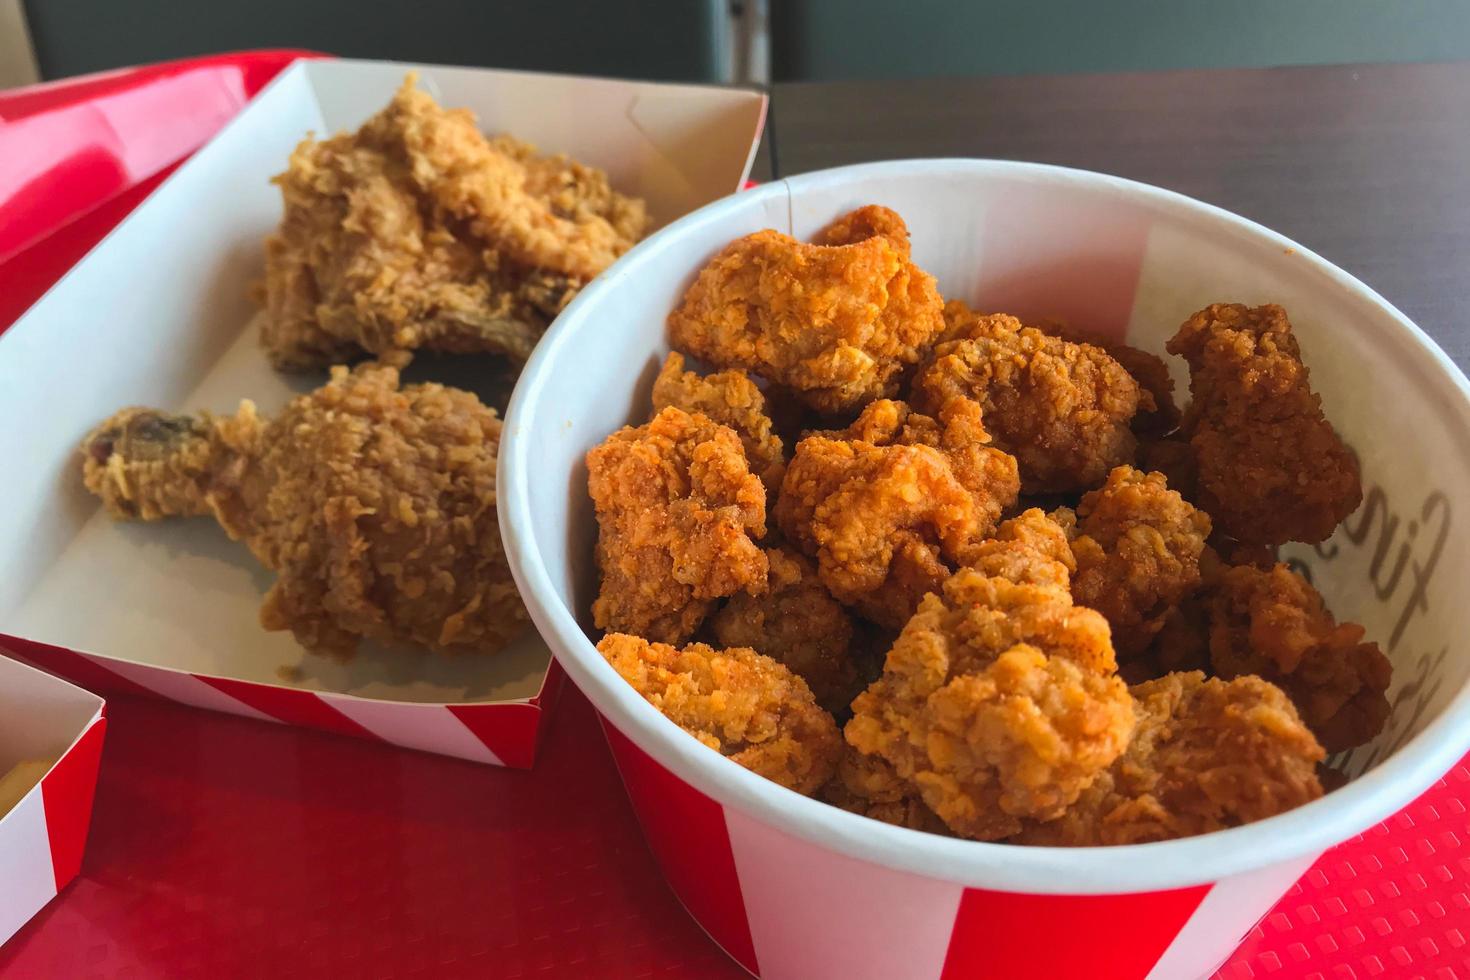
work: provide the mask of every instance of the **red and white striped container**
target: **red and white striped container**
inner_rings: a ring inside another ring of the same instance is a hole
[[[0,656],[0,778],[19,762],[41,759],[57,759],[42,778],[8,813],[0,813],[0,945],[7,941],[79,873],[88,833],[106,724],[102,699],[69,683]]]
[[[1457,600],[1470,565],[1457,488],[1470,485],[1470,385],[1428,337],[1373,291],[1312,253],[1249,221],[1169,192],[1107,176],[1023,163],[936,159],[852,166],[777,182],[705,208],[652,237],[579,298],[555,325],[524,372],[510,409],[501,465],[503,524],[516,576],[538,627],[571,677],[597,706],[643,829],[674,890],[701,925],[740,964],[762,977],[1200,977],[1218,965],[1319,854],[1402,807],[1446,771],[1470,746],[1469,605]],[[711,752],[661,716],[604,663],[584,630],[595,583],[591,505],[583,493],[583,454],[619,424],[648,417],[650,380],[667,347],[663,320],[706,258],[737,236],[768,227],[807,237],[841,213],[870,202],[895,207],[912,229],[915,261],[937,276],[941,291],[983,308],[1062,318],[1157,351],[1187,315],[1212,301],[1280,302],[1290,314],[1329,416],[1362,458],[1366,502],[1330,542],[1295,551],[1340,617],[1362,621],[1394,660],[1393,717],[1379,739],[1335,762],[1357,778],[1320,801],[1254,825],[1185,840],[1114,848],[1027,848],[943,838],[874,822],[792,793]],[[574,493],[535,493],[537,486],[570,487]]]
[[[15,421],[0,431],[0,649],[101,690],[141,693],[254,718],[311,727],[490,764],[529,767],[561,676],[534,630],[497,656],[449,658],[368,648],[347,665],[307,655],[287,634],[263,632],[256,615],[270,577],[209,521],[170,521],[144,527],[111,523],[81,486],[77,445],[96,422],[130,403],[229,412],[246,397],[268,412],[324,379],[275,373],[259,349],[249,291],[263,271],[263,241],[280,220],[280,192],[270,184],[302,137],[354,128],[386,103],[411,69],[444,106],[471,108],[486,131],[508,133],[606,169],[616,187],[646,199],[657,223],[667,222],[739,188],[747,178],[766,112],[764,94],[729,89],[343,59],[297,61],[278,76],[0,337],[0,416]],[[81,162],[107,158],[104,176],[133,179],[195,146],[199,132],[230,116],[253,86],[210,61],[208,66],[162,70],[148,87],[22,121],[48,137],[47,151],[66,156],[51,143],[78,121],[92,124],[72,153]],[[34,180],[17,190],[0,179],[0,222],[63,217],[97,202],[72,185],[92,171],[58,167],[42,173],[82,202],[39,213]],[[62,90],[52,85],[15,104],[49,99]],[[0,234],[0,254],[35,237],[18,233],[13,243]],[[458,383],[475,387],[474,360]],[[99,201],[117,189],[105,181],[94,196]],[[32,153],[19,163],[45,164]]]

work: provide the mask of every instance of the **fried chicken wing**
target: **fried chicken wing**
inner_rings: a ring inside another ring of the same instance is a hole
[[[808,683],[820,705],[835,714],[845,711],[859,688],[859,673],[853,656],[854,626],[850,616],[821,583],[814,565],[797,551],[784,546],[765,549],[770,571],[765,592],[757,596],[737,592],[708,622],[710,634],[721,647],[749,647],[786,665]]]
[[[1169,488],[1162,473],[1143,473],[1130,466],[1115,467],[1103,486],[1084,495],[1078,505],[1076,534],[1071,543],[1077,566],[1072,579],[1072,595],[1076,603],[1098,610],[1109,620],[1116,651],[1122,658],[1142,653],[1162,627],[1170,611],[1197,589],[1201,580],[1200,561],[1211,526],[1208,517]]]
[[[770,229],[733,241],[703,268],[668,321],[672,344],[717,366],[751,371],[788,388],[813,409],[838,413],[895,392],[900,371],[917,362],[942,323],[941,302],[933,278],[908,261],[907,232],[897,215],[882,209],[867,209],[840,219],[818,239],[832,244],[806,244]]]
[[[244,541],[259,561],[277,574],[260,614],[267,629],[290,629],[305,648],[320,653],[347,658],[362,638],[403,642],[451,653],[490,653],[521,632],[527,620],[506,563],[496,516],[496,464],[502,422],[472,394],[434,384],[399,386],[398,361],[334,369],[329,384],[293,400],[275,420],[262,419],[247,401],[233,417],[171,415],[149,409],[125,409],[95,428],[83,445],[83,479],[115,518],[148,520],[185,515],[213,515],[232,538]]]
[[[493,352],[524,359],[552,319],[585,283],[641,238],[649,226],[643,202],[615,193],[601,172],[559,157],[538,157],[530,146],[506,136],[487,141],[467,110],[442,110],[409,76],[390,104],[355,133],[303,141],[292,153],[287,171],[277,177],[285,207],[279,230],[267,240],[262,342],[273,364],[288,369],[322,367],[361,354],[422,347],[453,352]]]
[[[847,742],[862,753],[882,758],[956,834],[977,839],[996,840],[1018,832],[1024,819],[1057,818],[1125,748],[1134,723],[1132,701],[1117,676],[1107,623],[1099,613],[1073,605],[1066,589],[1053,583],[1065,566],[1041,552],[1034,553],[1026,582],[986,573],[979,568],[962,568],[945,582],[940,593],[926,596],[890,651],[881,677],[853,702],[854,715],[845,728]],[[1027,538],[1024,527],[989,556],[1018,568],[1027,566],[1014,555]]]
[[[634,633],[659,642],[681,643],[692,636],[719,597],[764,590],[768,570],[767,557],[755,541],[765,535],[765,489],[750,471],[736,432],[706,417],[669,406],[643,426],[622,428],[587,454],[588,483],[599,526],[596,554],[601,573],[600,593],[593,604],[594,623],[602,630]]]
[[[1059,818],[1043,822],[1028,821],[1013,843],[1059,846],[1121,845],[1173,839],[1234,827],[1264,819],[1319,798],[1323,791],[1315,770],[1325,753],[1285,695],[1273,685],[1252,675],[1226,681],[1191,672],[1173,674],[1133,687],[1138,723],[1127,749]]]
[[[1337,623],[1315,587],[1282,563],[1266,571],[1248,565],[1230,568],[1212,590],[1208,608],[1210,626],[1209,643],[1212,668],[1224,679],[1253,673],[1279,685],[1291,697],[1303,719],[1330,753],[1339,752],[1368,742],[1382,730],[1391,710],[1385,693],[1392,680],[1392,665],[1376,643],[1364,641],[1365,628],[1355,623]]]
[[[786,537],[818,561],[819,574],[833,595],[876,623],[897,629],[905,623],[924,594],[937,588],[971,546],[988,532],[1004,508],[1015,501],[1018,480],[1013,458],[989,446],[975,403],[958,398],[947,404],[941,421],[913,413],[904,404],[885,400],[871,403],[849,430],[810,436],[799,443],[773,514]]]
[[[1239,304],[1214,304],[1190,317],[1166,346],[1171,353],[1182,355],[1190,364],[1192,401],[1182,427],[1192,446],[1198,469],[1198,501],[1223,533],[1244,544],[1278,545],[1287,541],[1321,542],[1361,503],[1362,491],[1357,460],[1325,418],[1284,309],[1273,305],[1252,308]]]
[[[1017,457],[1024,493],[1032,494],[1083,490],[1097,485],[1114,466],[1132,461],[1138,441],[1129,427],[1140,405],[1141,388],[1121,365],[1101,349],[1052,337],[1007,315],[978,315],[957,300],[945,306],[947,340],[938,344],[920,367],[913,383],[912,399],[915,409],[932,414],[953,397],[968,397],[981,403],[984,420],[998,447]]]
[[[652,395],[654,412],[673,406],[692,414],[700,413],[719,423],[730,427],[739,435],[752,471],[761,478],[772,498],[779,489],[786,465],[782,439],[774,432],[762,392],[742,370],[728,370],[702,377],[692,371],[686,371],[684,357],[677,352],[671,352],[654,383]]]
[[[831,779],[843,750],[841,736],[831,716],[818,706],[804,681],[781,664],[748,648],[715,649],[697,642],[681,649],[620,633],[608,633],[598,644],[598,650],[626,681],[665,716],[707,746],[752,771],[799,793],[813,794]]]

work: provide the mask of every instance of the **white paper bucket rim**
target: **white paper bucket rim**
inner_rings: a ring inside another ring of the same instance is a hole
[[[1119,177],[1054,166],[993,159],[898,160],[836,168],[784,179],[717,201],[671,224],[636,247],[574,301],[550,329],[527,364],[509,405],[500,461],[502,527],[516,580],[534,621],[574,681],[612,724],[667,769],[706,795],[805,840],[864,861],[982,889],[1030,893],[1105,894],[1163,890],[1205,883],[1324,850],[1353,836],[1402,808],[1441,776],[1470,748],[1470,685],[1461,689],[1434,720],[1375,768],[1321,800],[1245,827],[1159,843],[1093,848],[1026,847],[948,838],[884,824],[794,793],[748,771],[687,736],[631,688],[600,656],[560,597],[539,556],[544,545],[531,518],[530,432],[538,412],[556,400],[548,385],[558,359],[571,353],[605,295],[635,276],[696,229],[760,205],[778,207],[814,189],[881,180],[938,182],[948,177],[993,177],[1088,190],[1182,222],[1209,226],[1210,237],[1233,236],[1290,250],[1328,285],[1386,313],[1400,345],[1421,360],[1421,368],[1449,382],[1461,420],[1470,420],[1470,384],[1433,340],[1373,290],[1309,250],[1245,218],[1176,193]]]

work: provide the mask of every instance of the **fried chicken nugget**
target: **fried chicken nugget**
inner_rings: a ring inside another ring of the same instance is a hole
[[[769,570],[766,591],[757,596],[737,592],[708,622],[710,634],[721,647],[749,647],[784,664],[808,683],[820,705],[835,714],[846,710],[861,683],[853,655],[854,625],[850,616],[821,583],[815,566],[805,557],[787,546],[766,548]]]
[[[1109,620],[1115,650],[1122,659],[1143,652],[1162,627],[1170,611],[1197,589],[1201,581],[1200,558],[1211,529],[1210,519],[1169,488],[1162,473],[1142,473],[1130,465],[1114,468],[1103,486],[1084,495],[1077,508],[1077,533],[1071,544],[1077,567],[1072,579],[1072,596],[1077,603],[1099,611]]]
[[[1082,490],[1098,485],[1113,467],[1133,460],[1138,441],[1129,427],[1140,405],[1141,388],[1125,369],[1101,349],[1052,337],[1007,315],[979,315],[954,299],[945,308],[947,340],[938,344],[920,367],[913,383],[912,400],[917,410],[932,414],[956,395],[977,400],[997,446],[1017,457],[1024,493],[1035,494]]]
[[[810,407],[826,412],[841,412],[895,392],[901,370],[916,363],[942,324],[942,303],[932,277],[910,263],[907,232],[898,216],[884,209],[870,208],[840,219],[813,245],[769,229],[732,242],[706,265],[668,320],[672,344],[719,367],[749,370],[790,389]]]
[[[1049,582],[1066,573],[1061,563],[1037,553],[1029,577],[1048,584],[1015,581],[974,568],[961,569],[945,582],[940,593],[926,596],[889,653],[882,676],[855,700],[844,737],[858,751],[883,758],[955,834],[982,840],[1001,839],[1019,831],[1023,820],[1057,818],[1125,748],[1134,723],[1132,701],[1116,670],[1106,621],[1096,611],[1074,606],[1066,589]],[[1014,565],[1019,535],[994,552]]]
[[[538,157],[532,148],[509,137],[486,140],[467,110],[443,110],[409,76],[390,104],[355,133],[303,141],[292,154],[287,170],[276,178],[285,203],[280,229],[267,240],[261,341],[274,366],[285,369],[320,368],[362,354],[423,347],[454,352],[502,352],[523,361],[550,322],[584,284],[645,235],[649,222],[643,202],[612,192],[604,173],[559,157]]]
[[[768,572],[767,556],[754,541],[765,535],[765,489],[750,471],[736,432],[706,417],[669,406],[643,426],[624,428],[587,453],[588,483],[599,526],[596,554],[601,574],[600,592],[593,604],[594,623],[602,630],[635,633],[659,642],[682,643],[694,634],[718,597],[763,590]]]
[[[798,444],[773,516],[787,538],[818,561],[819,574],[834,596],[878,624],[901,629],[925,592],[934,591],[1016,497],[1018,482],[1013,458],[989,446],[975,403],[958,398],[947,404],[941,421],[913,413],[902,403],[881,400],[870,405],[848,431],[811,435]]]
[[[781,664],[748,648],[715,649],[697,642],[681,649],[620,633],[609,633],[597,644],[600,653],[635,690],[671,720],[702,743],[748,769],[794,791],[811,795],[831,779],[843,750],[841,736],[831,716],[817,705],[804,681]]]
[[[1101,349],[1119,363],[1140,386],[1140,405],[1132,424],[1133,431],[1142,436],[1161,436],[1176,429],[1182,417],[1173,396],[1175,385],[1165,362],[1157,355],[1098,334],[1059,323],[1037,323],[1036,327],[1049,335],[1078,344],[1088,344]]]
[[[728,370],[701,377],[694,372],[684,370],[685,360],[681,353],[671,351],[654,383],[652,395],[654,412],[673,406],[692,414],[700,413],[732,429],[739,435],[752,471],[760,477],[772,498],[779,489],[786,465],[782,439],[774,432],[772,421],[767,412],[763,394],[742,370]]]
[[[491,653],[521,632],[527,620],[503,554],[496,513],[496,465],[502,421],[472,394],[435,384],[398,386],[402,356],[393,362],[334,369],[329,383],[292,401],[273,421],[262,420],[247,401],[233,417],[168,415],[151,409],[126,409],[101,424],[83,443],[84,483],[116,518],[152,520],[170,516],[210,515],[277,575],[260,614],[267,629],[290,629],[306,649],[345,659],[363,638],[403,642],[449,653]]]
[[[1315,769],[1325,753],[1281,690],[1256,676],[1243,676],[1230,681],[1208,679],[1199,671],[1173,674],[1133,687],[1138,723],[1127,749],[1058,819],[1028,823],[1012,843],[1059,846],[1121,845],[1173,839],[1234,827],[1270,817],[1319,798],[1323,792]]]
[[[892,766],[880,757],[863,754],[847,746],[840,760],[836,774],[820,791],[819,796],[824,802],[856,814],[898,826],[951,837],[949,829],[919,797],[913,787],[900,778]]]
[[[1188,318],[1167,346],[1169,352],[1183,356],[1190,364],[1192,401],[1182,427],[1192,446],[1198,468],[1198,500],[1224,534],[1244,544],[1278,545],[1287,541],[1321,542],[1361,503],[1362,491],[1358,462],[1325,418],[1285,311],[1274,304],[1252,308],[1239,304],[1214,304]]]
[[[1392,665],[1376,643],[1364,641],[1364,627],[1355,623],[1337,623],[1315,587],[1283,563],[1266,570],[1244,565],[1229,568],[1208,598],[1210,665],[1224,679],[1253,673],[1277,684],[1291,697],[1303,719],[1331,754],[1369,742],[1381,731],[1391,711],[1385,694],[1392,680]]]

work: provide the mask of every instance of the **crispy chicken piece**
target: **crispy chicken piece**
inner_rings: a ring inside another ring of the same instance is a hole
[[[1292,699],[1305,722],[1331,754],[1367,743],[1381,731],[1391,711],[1385,693],[1392,679],[1392,665],[1376,643],[1364,641],[1365,628],[1355,623],[1337,623],[1315,587],[1282,563],[1266,571],[1248,565],[1229,568],[1211,592],[1209,606],[1211,664],[1215,672],[1224,679],[1253,673],[1279,685]]]
[[[813,435],[799,443],[775,509],[776,522],[793,543],[818,559],[819,573],[832,594],[875,622],[897,630],[907,621],[923,594],[936,589],[965,553],[990,530],[1004,509],[1015,501],[1018,483],[1014,458],[989,446],[976,403],[956,398],[944,406],[940,421],[911,412],[904,403],[881,400],[870,404],[848,430]]]
[[[916,412],[904,403],[885,399],[870,403],[846,432],[846,438],[880,446],[895,445],[922,445],[938,449],[945,454],[956,477],[974,495],[977,517],[987,532],[1004,511],[1016,502],[1020,481],[1016,458],[990,444],[991,437],[984,427],[979,404],[968,398],[956,397],[941,405],[936,419]]]
[[[677,352],[671,352],[654,383],[652,395],[654,412],[673,406],[692,414],[700,413],[719,423],[730,427],[739,435],[752,471],[761,478],[771,499],[779,489],[786,465],[782,439],[774,432],[762,392],[742,370],[728,370],[701,377],[694,372],[684,370],[685,358]]]
[[[1193,501],[1197,495],[1198,483],[1198,473],[1193,450],[1187,439],[1177,433],[1162,438],[1146,437],[1140,440],[1137,455],[1137,467],[1146,472],[1160,472],[1165,476],[1168,486],[1187,500]]]
[[[911,786],[899,777],[893,767],[880,757],[863,754],[846,745],[835,775],[819,794],[823,801],[847,811],[901,827],[949,836],[950,830],[922,800]]]
[[[584,284],[640,239],[650,226],[643,202],[612,192],[603,173],[560,157],[538,157],[531,147],[507,136],[486,140],[468,110],[443,110],[409,76],[388,106],[355,133],[303,141],[292,154],[287,171],[276,178],[285,203],[281,228],[267,240],[262,342],[274,366],[287,369],[323,367],[357,355],[421,347],[447,351],[504,353],[523,361],[550,322]]]
[[[1022,325],[1014,316],[978,316],[957,300],[946,305],[946,338],[920,367],[914,381],[912,399],[916,410],[932,413],[957,395],[977,400],[998,447],[1016,456],[1025,494],[1073,491],[1097,486],[1114,466],[1133,461],[1137,441],[1129,426],[1140,405],[1141,388],[1121,365],[1099,348],[1071,343]]]
[[[811,561],[787,546],[766,548],[769,570],[766,590],[759,597],[737,592],[709,621],[710,636],[722,647],[749,647],[782,663],[806,681],[820,705],[835,714],[845,711],[860,687],[858,670],[853,658],[854,625],[847,611],[834,599],[820,580]]]
[[[1036,323],[1037,328],[1050,335],[1078,344],[1088,344],[1101,349],[1119,363],[1140,386],[1140,405],[1131,425],[1138,435],[1161,436],[1177,428],[1182,416],[1173,397],[1175,385],[1165,362],[1157,355],[1095,333],[1060,323]]]
[[[672,344],[719,367],[746,369],[789,388],[808,405],[823,412],[842,412],[895,393],[901,370],[916,363],[942,323],[942,303],[932,277],[910,263],[906,229],[897,215],[884,209],[870,208],[842,218],[818,238],[819,244],[806,244],[770,229],[733,241],[704,267],[668,320]]]
[[[1283,692],[1259,677],[1245,676],[1230,681],[1207,679],[1198,671],[1173,674],[1133,687],[1138,723],[1127,751],[1058,818],[1044,822],[1029,821],[1013,843],[1059,846],[1087,846],[1145,843],[1195,835],[1258,821],[1319,798],[1323,791],[1315,770],[1325,753]]]
[[[1205,610],[1204,589],[1165,612],[1159,629],[1146,650],[1120,664],[1119,674],[1131,685],[1158,679],[1170,673],[1209,670],[1209,628]]]
[[[601,574],[600,592],[593,604],[594,623],[603,630],[634,633],[659,642],[682,643],[695,633],[716,599],[743,591],[755,594],[764,590],[768,571],[767,556],[754,541],[765,535],[765,489],[750,471],[736,432],[706,417],[669,406],[642,427],[624,427],[587,454],[588,483],[599,526],[596,554]]]
[[[598,650],[631,686],[673,722],[707,746],[752,771],[797,792],[812,795],[832,778],[843,750],[841,736],[831,716],[817,705],[804,681],[781,664],[748,648],[716,649],[696,642],[681,649],[620,633],[608,633],[598,644]]]
[[[1246,544],[1278,545],[1287,541],[1321,542],[1360,504],[1362,493],[1358,462],[1325,418],[1284,309],[1273,305],[1252,308],[1237,304],[1215,304],[1191,316],[1167,345],[1170,352],[1184,356],[1190,365],[1192,402],[1182,427],[1192,446],[1198,467],[1198,501],[1225,535]]]
[[[972,568],[961,569],[944,583],[941,594],[927,595],[888,655],[883,675],[853,702],[854,716],[844,729],[847,742],[864,754],[880,756],[957,835],[994,840],[1017,833],[1023,819],[1049,819],[1060,815],[1125,748],[1134,723],[1132,702],[1115,669],[1107,622],[1097,612],[1073,605],[1066,589],[1053,583],[1065,566],[1041,553],[1034,553],[1026,582]],[[1025,533],[1026,527],[989,555],[1019,566],[1014,554]]]
[[[278,576],[260,613],[267,629],[289,629],[309,651],[346,658],[363,638],[404,642],[448,653],[491,653],[521,632],[527,620],[503,554],[496,514],[496,465],[502,421],[470,393],[430,383],[399,388],[400,357],[388,363],[334,369],[327,385],[293,400],[275,420],[261,419],[249,401],[232,417],[170,415],[150,409],[125,409],[90,433],[83,446],[83,479],[115,518],[152,520],[170,516],[210,515]]]
[[[1077,508],[1078,526],[1071,544],[1077,567],[1072,577],[1072,595],[1077,603],[1102,612],[1111,626],[1114,646],[1121,659],[1142,653],[1162,627],[1169,612],[1197,589],[1201,581],[1200,558],[1210,531],[1210,519],[1169,488],[1162,473],[1142,473],[1130,465],[1114,468],[1103,486],[1083,496]]]

